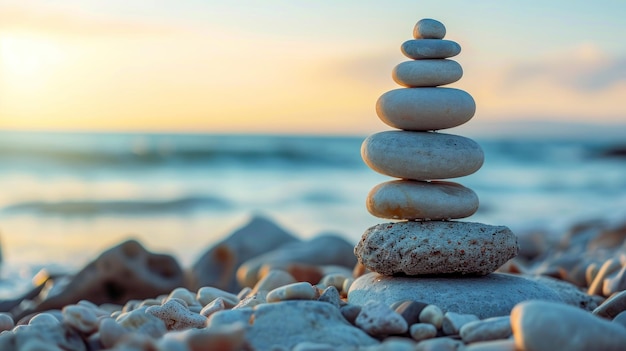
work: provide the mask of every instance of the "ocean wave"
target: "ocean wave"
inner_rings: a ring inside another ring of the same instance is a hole
[[[86,217],[106,215],[127,216],[150,215],[173,213],[178,214],[191,212],[204,209],[219,210],[227,210],[232,208],[232,203],[220,198],[205,196],[197,196],[163,200],[75,200],[53,201],[28,201],[13,204],[0,209],[0,215],[25,214],[33,215],[66,216]]]

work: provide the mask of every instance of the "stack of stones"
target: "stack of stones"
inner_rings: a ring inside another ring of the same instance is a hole
[[[436,132],[464,124],[472,118],[475,112],[475,102],[469,94],[462,90],[440,86],[459,81],[463,72],[461,66],[450,58],[460,53],[461,47],[455,42],[443,39],[447,31],[442,23],[431,19],[422,19],[415,25],[413,39],[402,44],[402,54],[413,60],[400,63],[393,69],[393,80],[405,87],[387,92],[378,99],[376,111],[381,121],[398,130],[385,131],[371,135],[363,143],[361,151],[363,160],[373,170],[396,179],[376,185],[367,196],[367,210],[375,216],[399,221],[379,224],[368,229],[355,248],[355,253],[361,263],[373,273],[363,276],[354,283],[349,294],[349,300],[358,304],[370,299],[386,301],[390,304],[403,299],[417,299],[459,312],[466,312],[484,316],[507,314],[516,303],[522,300],[541,297],[543,286],[536,286],[524,293],[528,280],[510,275],[492,273],[510,259],[516,256],[518,251],[517,237],[506,227],[454,220],[470,216],[477,211],[479,203],[477,195],[470,189],[445,179],[467,176],[477,171],[483,165],[484,155],[479,145],[472,140],[461,136]],[[447,301],[443,295],[461,294],[463,300],[471,299],[468,294],[474,293],[484,301],[486,291],[490,296],[509,295],[503,299],[487,297],[493,305],[492,312],[475,312],[473,307],[459,306],[458,301]]]

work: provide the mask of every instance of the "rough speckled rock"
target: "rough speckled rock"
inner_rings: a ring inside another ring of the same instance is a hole
[[[447,274],[453,273],[470,274],[487,274],[492,272],[517,254],[518,249],[515,235],[507,227],[486,225],[481,223],[461,222],[429,221],[425,222],[406,222],[377,224],[366,231],[353,251],[364,266],[372,271],[387,275],[402,273],[408,275]]]
[[[403,62],[394,67],[392,74],[393,80],[400,85],[407,87],[432,87],[449,84],[457,81],[462,77],[463,73],[462,66],[455,61],[447,59],[441,60],[416,60]]]
[[[430,182],[405,180],[395,180],[379,184],[372,189],[367,196],[366,205],[369,212],[373,215],[381,218],[414,220],[418,219],[435,220],[448,220],[469,217],[477,211],[480,202],[474,191],[459,184],[451,182],[437,181]]]
[[[391,277],[373,273],[368,273],[356,279],[352,285],[348,294],[348,303],[362,305],[371,300],[377,300],[390,305],[397,301],[408,300],[414,300],[438,306],[443,310],[466,314],[474,314],[482,319],[492,317],[508,315],[514,306],[519,302],[532,299],[562,302],[559,296],[552,290],[540,284],[518,276],[500,273],[494,273],[484,276],[423,277]]]
[[[573,351],[596,350],[613,351],[624,350],[626,343],[626,329],[620,325],[612,323],[575,307],[563,304],[558,304],[542,301],[527,301],[515,306],[511,314],[511,323],[516,346],[519,350],[545,351],[564,350]]]
[[[443,59],[455,56],[461,52],[461,48],[459,44],[453,41],[436,39],[419,39],[415,40],[408,40],[401,45],[401,52],[407,57],[415,60],[424,59]]]
[[[533,280],[539,283],[543,284],[552,289],[558,294],[565,303],[588,311],[592,311],[599,306],[597,305],[596,299],[582,291],[576,286],[565,281],[546,276],[526,276],[526,278]]]
[[[376,113],[383,122],[394,128],[416,131],[421,131],[445,129],[455,127],[465,123],[473,117],[476,107],[474,99],[465,91],[453,88],[439,87],[425,87],[423,88],[402,88],[389,91],[380,96],[376,104]]]
[[[385,131],[370,135],[364,141],[361,148],[361,155],[364,161],[372,170],[391,177],[418,180],[444,179],[465,176],[473,173],[482,167],[484,159],[484,154],[480,146],[473,140],[460,136],[442,133],[402,131]]]

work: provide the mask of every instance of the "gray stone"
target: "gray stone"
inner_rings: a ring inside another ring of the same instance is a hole
[[[473,140],[460,136],[441,133],[405,131],[384,131],[370,135],[364,141],[361,148],[361,155],[365,163],[373,170],[387,176],[406,179],[421,180],[427,180],[453,178],[469,175],[480,169],[484,160],[484,154],[480,146]]]
[[[516,346],[519,350],[548,351],[560,350],[577,351],[593,350],[614,351],[623,350],[626,343],[626,329],[620,325],[609,322],[580,309],[572,306],[543,301],[528,301],[518,304],[511,312],[511,323]]]
[[[255,306],[252,316],[248,320],[246,334],[246,338],[255,350],[270,350],[274,345],[278,345],[288,350],[303,342],[312,342],[344,347],[373,345],[379,343],[360,329],[351,325],[346,321],[337,308],[328,303],[315,301],[286,301]],[[226,312],[222,311],[215,314]]]
[[[373,273],[369,273],[358,278],[352,285],[348,295],[348,303],[362,305],[371,300],[377,300],[390,305],[396,301],[407,300],[414,300],[436,305],[445,311],[476,315],[482,319],[492,317],[508,315],[514,306],[519,302],[532,299],[562,302],[559,296],[552,290],[538,283],[517,276],[501,273],[494,273],[484,276],[427,277],[420,278],[410,277],[391,277]]]
[[[459,334],[461,328],[466,324],[480,320],[477,316],[473,314],[462,314],[449,311],[445,313],[442,325],[442,329],[445,335],[455,335]]]
[[[469,274],[487,274],[492,272],[517,254],[516,236],[505,226],[492,226],[480,223],[447,221],[426,221],[424,222],[403,222],[378,224],[366,230],[354,251],[360,262],[369,270],[387,275],[402,273],[407,275],[448,274],[454,273]]]
[[[499,340],[485,341],[473,343],[467,346],[463,351],[518,351],[515,346],[515,341],[512,339],[502,339],[504,340]]]
[[[503,316],[501,317],[494,317],[468,323],[464,325],[460,328],[459,333],[463,341],[467,344],[476,342],[509,338],[512,333],[511,325],[509,316]]]
[[[391,335],[404,334],[408,329],[408,325],[404,318],[399,314],[390,308],[387,304],[374,300],[370,300],[362,306],[362,309],[355,321],[355,324],[369,334],[376,337],[384,337]]]
[[[626,290],[614,295],[604,301],[601,305],[594,309],[592,313],[600,317],[611,319],[626,310]]]
[[[368,210],[373,216],[389,219],[426,220],[448,220],[469,217],[477,211],[480,202],[474,191],[457,183],[441,181],[434,181],[430,182],[406,180],[395,180],[379,184],[370,191],[367,197],[366,204]]]
[[[232,293],[240,290],[235,274],[240,265],[252,258],[273,250],[282,245],[300,240],[264,217],[254,217],[245,225],[238,229],[222,241],[213,246],[203,254],[193,266],[191,288],[195,290],[205,286],[215,287]]]
[[[588,311],[592,311],[598,307],[596,300],[591,296],[582,291],[576,286],[565,281],[546,276],[523,276],[526,278],[538,282],[550,288],[556,292],[566,304],[581,308]]]
[[[416,39],[441,39],[445,36],[446,32],[445,26],[440,22],[436,20],[428,18],[425,18],[418,21],[415,26],[413,32],[413,37]]]
[[[626,311],[622,311],[624,312],[620,312],[612,321],[612,322],[620,325],[626,328]]]
[[[416,39],[412,40],[408,40],[401,45],[401,52],[407,57],[414,60],[425,59],[444,59],[458,55],[461,51],[461,47],[458,43],[449,40],[433,39]]]
[[[422,131],[445,129],[454,127],[464,124],[473,117],[476,107],[474,99],[465,91],[453,88],[441,87],[424,87],[422,88],[402,88],[389,91],[380,96],[376,104],[376,113],[383,122],[392,127],[405,130]]]
[[[435,326],[429,323],[417,323],[410,325],[409,334],[414,340],[419,341],[432,338],[437,335],[437,330]]]
[[[417,344],[415,351],[464,351],[464,346],[463,342],[447,337],[440,337],[422,341]]]
[[[462,67],[457,61],[446,59],[427,60],[415,60],[402,62],[393,68],[392,73],[392,77],[394,81],[400,85],[407,87],[434,87],[449,84],[457,81],[462,78],[463,72]]]

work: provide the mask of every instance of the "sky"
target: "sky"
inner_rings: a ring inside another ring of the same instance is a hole
[[[181,1],[167,0],[0,0],[0,130],[67,130],[250,133],[363,134],[387,128],[375,114],[375,102],[382,93],[399,87],[391,78],[392,67],[408,59],[400,53],[400,44],[412,38],[413,25],[421,18],[435,18],[447,27],[446,39],[458,42],[463,50],[454,59],[463,66],[464,77],[450,86],[468,91],[476,99],[477,113],[469,123],[477,126],[520,121],[587,123],[613,126],[626,124],[626,20],[626,2],[619,0],[485,1],[447,0],[417,1],[327,0],[307,1],[287,0]]]

